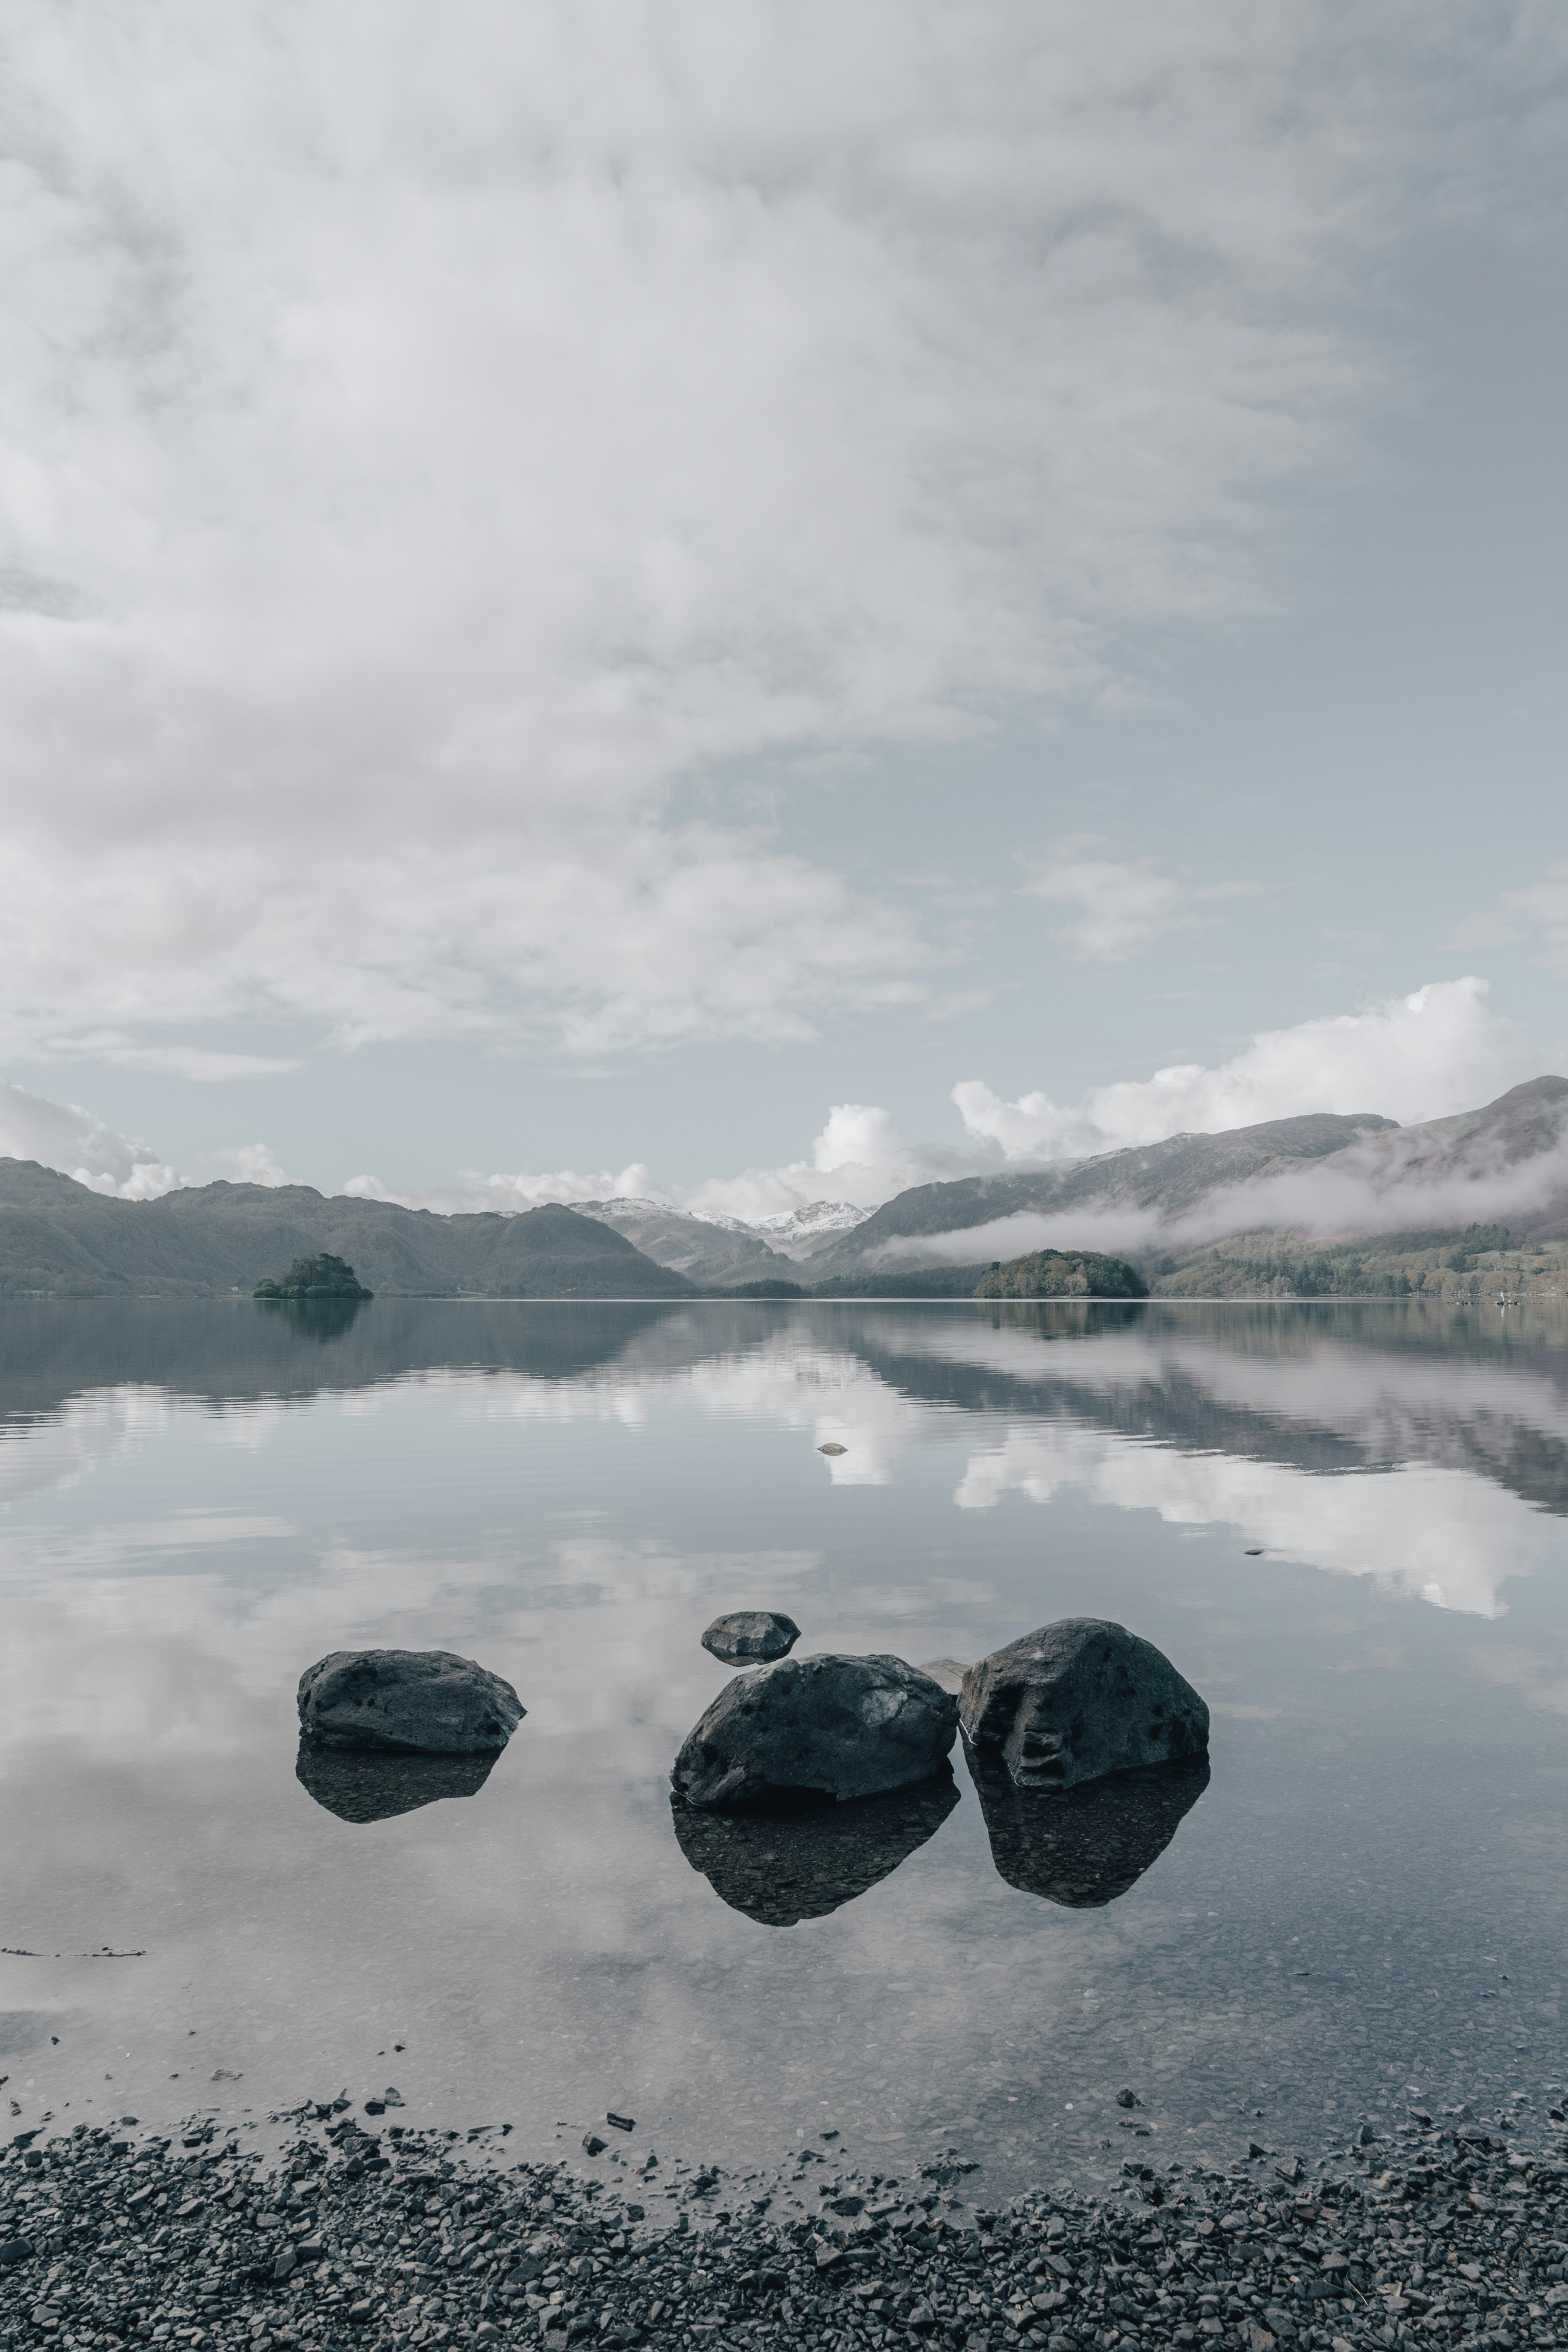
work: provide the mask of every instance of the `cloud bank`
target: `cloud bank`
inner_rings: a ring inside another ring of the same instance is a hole
[[[940,961],[910,917],[736,817],[719,787],[722,762],[954,739],[1012,703],[1113,683],[1119,627],[1197,617],[1278,590],[1281,491],[1337,467],[1378,376],[1372,299],[1403,235],[1516,200],[1556,41],[1547,18],[1185,0],[994,0],[958,15],[890,0],[676,0],[650,14],[593,0],[415,7],[409,0],[157,0],[133,12],[18,0],[7,25],[9,287],[0,461],[0,758],[13,784],[0,848],[0,1052],[154,1052],[170,1024],[299,1020],[343,1045],[466,1036],[598,1056],[710,1038],[794,1040],[844,1008],[921,1003]]]
[[[1080,1104],[1060,1108],[1040,1091],[1004,1101],[981,1080],[962,1081],[952,1092],[968,1133],[1013,1161],[1040,1163],[1158,1141],[1180,1132],[1214,1132],[1314,1110],[1346,1115],[1373,1111],[1406,1124],[1469,1109],[1537,1071],[1533,1052],[1521,1031],[1489,1008],[1487,981],[1470,976],[1455,982],[1431,983],[1405,997],[1383,1000],[1358,1013],[1308,1020],[1287,1029],[1258,1034],[1231,1060],[1213,1068],[1189,1064],[1163,1068],[1146,1080],[1120,1082],[1092,1090]]]
[[[150,1148],[121,1136],[80,1106],[56,1103],[0,1080],[0,1156],[36,1161],[67,1174],[97,1192],[129,1200],[156,1198],[183,1183],[174,1169],[161,1162]]]
[[[616,1169],[458,1172],[447,1185],[403,1192],[363,1171],[341,1185],[346,1194],[453,1213],[487,1210],[515,1213],[546,1202],[640,1197],[700,1215],[752,1223],[830,1199],[870,1210],[911,1185],[1078,1157],[1313,1112],[1376,1112],[1412,1125],[1477,1108],[1541,1069],[1540,1055],[1514,1024],[1489,1010],[1486,981],[1475,978],[1427,986],[1354,1013],[1262,1034],[1217,1068],[1186,1066],[1092,1090],[1079,1105],[1059,1108],[1038,1093],[1005,1103],[977,1079],[952,1088],[966,1130],[963,1140],[922,1142],[905,1138],[883,1106],[837,1104],[805,1155],[783,1165],[670,1183],[640,1159]],[[1529,1213],[1568,1184],[1568,1170],[1548,1150],[1511,1167],[1451,1166],[1394,1139],[1371,1141],[1341,1171],[1309,1168],[1217,1194],[1177,1227],[1137,1208],[1108,1208],[1096,1217],[1024,1215],[892,1246],[895,1255],[960,1263],[1066,1244],[1131,1252],[1276,1223],[1320,1233],[1459,1223]],[[0,1151],[40,1160],[102,1190],[147,1198],[184,1181],[144,1145],[127,1141],[83,1109],[0,1088]],[[277,1186],[292,1181],[265,1141],[223,1148],[211,1154],[234,1181]]]

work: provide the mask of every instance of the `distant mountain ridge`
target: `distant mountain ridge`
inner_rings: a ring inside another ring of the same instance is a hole
[[[1289,1296],[1348,1288],[1363,1270],[1372,1288],[1425,1287],[1455,1275],[1504,1288],[1516,1277],[1553,1282],[1568,1234],[1568,1078],[1543,1075],[1474,1111],[1403,1128],[1378,1114],[1310,1114],[1208,1135],[1184,1135],[1088,1159],[911,1187],[868,1215],[843,1202],[819,1202],[764,1223],[784,1250],[743,1221],[635,1198],[450,1216],[295,1186],[215,1183],[135,1203],[103,1195],[37,1162],[0,1159],[0,1294],[201,1296],[245,1290],[294,1258],[328,1254],[346,1258],[378,1296],[681,1298],[763,1281],[806,1281],[841,1296],[852,1288],[891,1291],[901,1273],[922,1296],[970,1289],[989,1264],[1049,1246],[1131,1257],[1162,1286],[1192,1294],[1212,1282],[1231,1296]],[[1361,1253],[1342,1244],[1382,1234]]]
[[[697,1283],[731,1286],[762,1279],[788,1277],[793,1270],[791,1260],[776,1254],[753,1228],[738,1220],[708,1213],[681,1212],[647,1198],[629,1196],[576,1204],[579,1213],[612,1229],[657,1263]]]
[[[133,1202],[108,1198],[35,1161],[0,1159],[0,1294],[207,1296],[250,1289],[295,1258],[329,1254],[347,1259],[377,1295],[676,1298],[696,1296],[696,1285],[648,1257],[605,1224],[558,1204],[508,1215],[491,1212],[449,1217],[342,1195],[330,1197],[306,1186],[265,1187],[221,1182]]]
[[[887,1203],[814,1262],[816,1277],[928,1266],[942,1255],[963,1260],[1009,1256],[1048,1241],[1065,1248],[1108,1248],[1146,1264],[1154,1255],[1194,1252],[1247,1234],[1377,1234],[1402,1225],[1453,1232],[1503,1220],[1518,1238],[1568,1239],[1568,1079],[1544,1075],[1470,1112],[1403,1128],[1379,1115],[1309,1115],[1205,1136],[1186,1135],[1075,1161],[912,1188]],[[1050,1235],[1010,1234],[1008,1220],[1050,1221]]]
[[[1328,1156],[1354,1142],[1393,1129],[1395,1123],[1375,1113],[1348,1117],[1316,1113],[1208,1135],[1180,1134],[1160,1142],[1030,1170],[1010,1171],[914,1187],[894,1197],[817,1258],[813,1270],[819,1274],[848,1272],[876,1263],[889,1267],[897,1261],[896,1244],[938,1234],[975,1230],[1026,1213],[1052,1216],[1120,1209],[1155,1210],[1173,1218],[1222,1187],[1255,1181],[1285,1166]],[[916,1250],[910,1263],[929,1262]]]

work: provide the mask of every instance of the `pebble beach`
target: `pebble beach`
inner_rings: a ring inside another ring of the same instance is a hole
[[[102,2348],[149,2344],[201,2352],[512,2344],[558,2352],[570,2346],[943,2346],[972,2352],[1084,2352],[1171,2345],[1334,2352],[1406,2345],[1553,2346],[1568,2341],[1568,2156],[1561,2103],[1551,2093],[1488,2116],[1411,2114],[1396,2131],[1304,2163],[1258,2147],[1225,2170],[1128,2162],[1115,2193],[1090,2201],[1040,2190],[991,2210],[974,2193],[978,2165],[941,2150],[905,2178],[852,2168],[832,2133],[791,2153],[766,2182],[679,2164],[670,2176],[630,2138],[634,2119],[609,2117],[569,2162],[511,2161],[503,2142],[400,2128],[343,2099],[297,2112],[270,2156],[206,2119],[166,2140],[86,2128],[9,2147],[0,2160],[0,2345]]]

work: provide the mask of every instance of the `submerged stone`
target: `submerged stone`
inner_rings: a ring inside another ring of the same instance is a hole
[[[1103,1776],[1155,1765],[1188,1761],[1207,1753],[1210,1715],[1204,1700],[1154,1645],[1112,1622],[1080,1618],[1060,1621],[1019,1639],[970,1667],[963,1678],[961,1705],[963,1732],[974,1749],[998,1753],[1018,1787],[1061,1790]]]
[[[494,1750],[473,1755],[440,1755],[369,1748],[331,1748],[301,1737],[295,1776],[317,1803],[344,1821],[362,1823],[395,1817],[436,1801],[475,1795],[484,1785],[497,1759]]]
[[[700,1810],[727,1810],[820,1798],[840,1801],[876,1794],[928,1779],[942,1769],[956,1737],[959,1706],[932,1679],[897,1657],[830,1654],[804,1660],[787,1659],[731,1681],[708,1708],[681,1748],[671,1776],[677,1792]]]
[[[686,1858],[728,1906],[762,1924],[781,1927],[827,1916],[887,1877],[932,1836],[960,1800],[951,1766],[944,1764],[935,1777],[910,1787],[839,1805],[824,1803],[773,1813],[718,1813],[695,1810],[676,1794],[671,1799],[675,1833]]]
[[[701,1635],[701,1645],[719,1660],[731,1664],[752,1662],[771,1662],[785,1655],[800,1637],[801,1630],[792,1618],[777,1612],[742,1611],[729,1612],[715,1619]]]
[[[978,1750],[966,1741],[965,1751],[980,1799],[995,1869],[1008,1885],[1068,1908],[1102,1907],[1124,1895],[1169,1845],[1183,1820],[1209,1784],[1208,1759],[1111,1775],[1061,1793],[1017,1787],[996,1752]]]
[[[331,1654],[301,1675],[297,1696],[302,1734],[325,1746],[448,1755],[498,1754],[526,1712],[510,1685],[475,1663],[449,1653],[370,1650]]]

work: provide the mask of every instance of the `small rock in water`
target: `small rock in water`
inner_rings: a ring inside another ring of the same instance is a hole
[[[957,1734],[958,1704],[931,1679],[892,1655],[854,1656],[830,1654],[803,1661],[786,1659],[731,1680],[703,1715],[680,1748],[671,1777],[678,1794],[700,1810],[717,1810],[867,1797],[928,1779],[941,1770]]]
[[[1124,2087],[1116,2094],[1116,2104],[1122,2108],[1131,2109],[1140,2106],[1142,2103],[1131,2088]]]
[[[731,1664],[777,1660],[787,1654],[800,1636],[801,1630],[792,1618],[776,1612],[743,1611],[723,1614],[713,1621],[700,1637],[703,1648],[723,1662]]]
[[[446,1755],[495,1754],[502,1749],[525,1712],[511,1685],[475,1663],[449,1653],[371,1650],[331,1654],[306,1671],[300,1681],[298,1699],[301,1732],[319,1745]]]
[[[1370,2125],[1363,2124],[1360,2128],[1357,2135],[1357,2144],[1363,2147],[1376,2145],[1377,2134]]]
[[[845,1455],[848,1449],[838,1442],[829,1441],[820,1445],[817,1449],[821,1454],[834,1457]]]
[[[595,2157],[606,2148],[607,2143],[591,2131],[584,2135],[582,2143],[584,2152],[591,2157]]]
[[[624,2132],[630,2133],[635,2127],[635,2120],[612,2112],[606,2112],[605,2121],[608,2125]]]
[[[961,1719],[967,1738],[976,1749],[999,1751],[1016,1787],[1055,1790],[1123,1770],[1201,1759],[1208,1749],[1209,1715],[1206,1704],[1155,1646],[1111,1622],[1079,1618],[1060,1621],[1019,1639],[973,1666],[963,1679]]]

